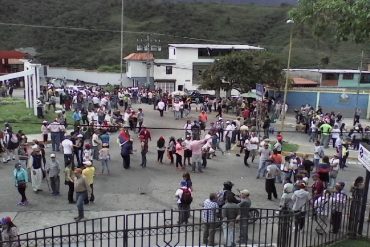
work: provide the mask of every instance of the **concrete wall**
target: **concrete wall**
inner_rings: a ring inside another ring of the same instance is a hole
[[[360,92],[357,99],[357,93],[353,91],[349,92],[321,91],[316,91],[290,90],[287,95],[287,103],[289,108],[288,112],[292,112],[296,109],[299,109],[301,105],[305,104],[309,104],[315,108],[321,106],[324,112],[341,112],[344,117],[353,117],[354,112],[356,107],[356,103],[358,99],[358,108],[362,111],[361,117],[370,118],[370,94],[366,92]],[[283,92],[273,91],[268,92],[270,96],[274,96],[278,101],[283,101]]]
[[[126,74],[128,78],[139,77],[146,77],[147,70],[146,63],[145,61],[127,61],[127,72]],[[153,66],[151,66],[150,71],[150,77],[153,77]]]
[[[68,80],[75,80],[77,79],[91,83],[96,83],[99,85],[105,85],[109,83],[111,84],[120,85],[120,73],[98,72],[99,71],[88,70],[76,69],[60,67],[51,67],[47,66],[47,77],[61,78],[65,78]],[[132,82],[127,78],[126,74],[123,74],[123,86],[131,86]]]

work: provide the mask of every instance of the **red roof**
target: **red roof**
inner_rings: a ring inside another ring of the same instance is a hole
[[[0,51],[0,59],[21,59],[25,58],[27,54],[25,53],[24,53],[17,51]]]
[[[131,53],[131,54],[125,57],[124,59],[126,60],[137,61],[141,61],[154,60],[154,57],[152,53]]]
[[[299,77],[294,77],[293,80],[293,84],[296,85],[317,85],[318,83],[314,81]]]

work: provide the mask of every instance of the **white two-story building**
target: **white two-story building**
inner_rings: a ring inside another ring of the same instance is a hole
[[[154,59],[152,66],[154,84],[155,88],[160,88],[164,91],[170,92],[175,91],[194,90],[198,89],[201,79],[201,75],[204,70],[215,61],[215,58],[225,55],[235,51],[256,50],[261,50],[264,48],[246,45],[228,45],[206,44],[169,44],[169,52],[168,59]],[[127,76],[130,78],[139,78],[142,73],[147,71],[142,69],[142,65],[136,61],[132,61],[126,58],[127,64]]]

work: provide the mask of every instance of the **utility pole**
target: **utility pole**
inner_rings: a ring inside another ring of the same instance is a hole
[[[150,59],[150,53],[153,52],[159,52],[161,51],[160,40],[152,40],[149,33],[148,35],[147,33],[146,39],[142,40],[137,40],[137,51],[145,51],[147,52],[146,61],[146,81],[145,86],[146,88],[150,87],[150,70],[152,66],[152,62]]]
[[[121,41],[120,48],[120,87],[124,86],[123,85],[123,32],[124,14],[124,0],[121,0],[121,32],[120,43]]]
[[[358,110],[359,93],[360,89],[360,85],[362,74],[363,60],[364,56],[364,52],[362,49],[361,56],[359,71],[359,78],[357,82],[358,82],[357,85],[357,93],[356,100],[355,115],[357,114]]]

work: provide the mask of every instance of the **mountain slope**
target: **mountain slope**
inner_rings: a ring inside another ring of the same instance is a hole
[[[179,2],[192,3],[196,2],[201,3],[214,3],[233,4],[250,4],[264,5],[275,6],[273,5],[289,4],[293,5],[297,4],[297,0],[167,0],[170,1]]]
[[[10,1],[6,0],[0,0],[0,22],[22,23],[58,27],[58,28],[38,28],[0,25],[0,49],[11,49],[23,47],[35,47],[38,53],[37,58],[43,63],[58,66],[64,66],[90,68],[97,68],[103,65],[119,65],[120,53],[120,26],[121,0],[63,0],[44,0],[39,3],[27,0]],[[160,0],[131,0],[125,2],[125,12],[124,55],[128,54],[136,50],[137,39],[146,38],[145,32],[156,33],[151,35],[151,39],[161,40],[163,52],[154,54],[158,57],[167,57],[167,43],[198,43],[216,41],[220,43],[239,43],[255,45],[259,45],[279,54],[284,61],[286,61],[289,38],[289,27],[285,24],[290,6],[267,6],[193,3],[195,4],[176,4]],[[330,39],[320,40],[315,39],[308,28],[296,27],[294,31],[292,66],[297,67],[316,67],[329,57],[328,67],[349,68],[358,68],[360,48],[370,49],[349,43],[337,44]],[[61,27],[81,27],[94,30],[89,31],[59,28]]]

